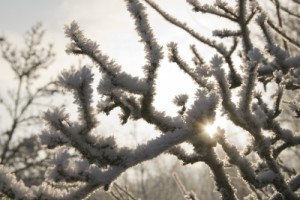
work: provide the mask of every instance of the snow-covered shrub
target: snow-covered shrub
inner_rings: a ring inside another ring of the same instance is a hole
[[[216,0],[213,5],[202,5],[196,0],[186,0],[194,11],[219,16],[236,24],[237,30],[216,30],[213,37],[206,38],[181,21],[162,10],[157,4],[150,0],[125,0],[128,9],[135,23],[136,29],[145,50],[144,77],[135,77],[123,71],[119,65],[101,51],[97,43],[85,37],[77,23],[73,22],[65,28],[66,35],[71,41],[67,48],[67,53],[88,56],[99,69],[102,78],[96,89],[102,97],[95,108],[92,103],[92,93],[93,74],[90,68],[85,66],[77,71],[73,70],[65,71],[59,76],[59,83],[74,94],[75,103],[78,107],[78,121],[72,121],[64,108],[53,108],[42,114],[48,128],[42,132],[41,141],[51,149],[56,149],[57,154],[49,163],[44,183],[39,186],[28,188],[5,168],[1,167],[1,181],[0,188],[3,194],[15,199],[81,199],[89,196],[92,192],[101,187],[107,190],[112,182],[129,168],[164,153],[172,154],[187,165],[203,161],[210,169],[221,199],[237,199],[235,188],[231,185],[230,177],[225,168],[230,165],[238,169],[240,176],[253,192],[246,198],[251,199],[299,199],[297,191],[300,186],[300,174],[280,161],[279,156],[283,151],[300,144],[300,137],[294,130],[284,128],[278,119],[281,114],[283,95],[286,90],[298,91],[300,78],[297,73],[300,63],[299,56],[291,57],[287,48],[275,42],[273,34],[282,38],[284,42],[297,48],[300,47],[298,40],[290,37],[268,14],[257,1],[236,0],[233,6],[221,0]],[[180,55],[177,45],[173,40],[167,47],[170,62],[176,63],[198,86],[192,105],[187,106],[188,95],[183,94],[175,97],[174,103],[181,108],[176,117],[168,116],[155,108],[153,104],[156,88],[161,86],[156,85],[158,69],[161,65],[164,47],[158,44],[147,17],[144,3],[148,5],[166,20],[196,39],[199,43],[215,50],[216,54],[207,63],[199,54],[195,45],[190,47],[195,66],[191,67]],[[113,137],[106,137],[96,132],[96,127],[101,125],[96,116],[100,113],[108,114],[118,106],[121,110],[120,118],[123,124],[129,120],[142,120],[156,127],[161,132],[160,136],[133,149],[119,146]],[[216,135],[210,136],[205,129],[205,124],[214,122],[218,110],[222,112],[225,118],[241,130],[242,134],[248,135],[251,139],[244,152],[240,152],[236,145],[227,140],[231,130],[218,129]],[[250,32],[250,24],[260,28],[261,34],[265,39],[263,47]],[[295,120],[299,117],[300,109],[298,99],[291,101],[285,101],[295,113]],[[188,153],[178,145],[186,141],[193,146],[193,153]],[[268,93],[268,85],[274,85],[277,91],[271,100],[265,97]],[[215,150],[218,144],[226,155],[226,160],[222,160]],[[233,39],[230,46],[222,42],[222,38]],[[242,62],[238,65],[233,60],[238,55]],[[195,193],[190,194],[185,199],[195,199]],[[257,157],[255,164],[249,154]],[[299,1],[294,1],[295,5],[299,5]],[[260,87],[266,90],[257,91]]]

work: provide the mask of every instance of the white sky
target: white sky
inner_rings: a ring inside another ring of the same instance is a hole
[[[38,22],[42,22],[43,26],[46,30],[45,43],[54,43],[55,47],[56,59],[47,75],[53,77],[64,68],[67,68],[78,63],[78,58],[71,55],[66,55],[65,50],[65,46],[68,42],[64,35],[63,26],[75,20],[85,32],[87,37],[97,42],[100,46],[101,50],[114,59],[123,66],[125,70],[135,75],[141,74],[144,63],[144,59],[143,45],[138,42],[139,39],[134,31],[133,21],[126,9],[124,1],[116,0],[88,0],[90,1],[70,0],[0,0],[0,35],[17,44],[22,42],[22,38],[26,30]],[[176,113],[176,107],[171,103],[175,95],[182,93],[193,93],[193,83],[180,71],[176,65],[168,63],[166,58],[159,70],[159,77],[156,84],[160,86],[157,92],[156,105],[158,109],[168,111],[172,114]],[[148,8],[149,18],[159,43],[165,48],[167,43],[174,41],[181,44],[179,51],[187,61],[191,60],[189,49],[190,44],[196,44],[203,57],[210,61],[213,52],[207,47],[198,43],[184,32],[165,21],[162,17],[155,13],[152,9]],[[219,28],[228,26],[228,23],[218,20],[217,24],[214,18],[193,13],[185,1],[179,0],[157,0],[156,2],[166,11],[184,21],[204,35],[211,36],[211,32],[216,26]],[[0,59],[0,92],[12,87],[10,87],[12,79],[7,64]],[[115,120],[107,121],[105,124],[109,127],[114,127]],[[83,64],[90,63],[83,60]],[[165,59],[168,55],[165,51]]]

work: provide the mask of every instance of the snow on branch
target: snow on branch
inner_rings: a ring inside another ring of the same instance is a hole
[[[122,88],[138,94],[143,93],[147,90],[147,86],[144,81],[137,78],[134,78],[130,75],[124,72],[120,72],[121,68],[120,66],[116,64],[113,60],[109,60],[108,56],[102,54],[102,53],[99,49],[99,45],[95,42],[91,41],[91,40],[84,37],[83,32],[79,28],[76,22],[72,22],[70,26],[65,26],[65,32],[66,36],[70,38],[71,42],[67,48],[66,53],[82,54],[86,55],[90,58],[100,67],[100,71],[104,72],[104,74],[110,78],[106,80],[111,82],[109,83],[105,83],[115,87],[120,87]]]
[[[62,74],[59,78],[59,82],[65,87],[71,90],[74,90],[74,99],[75,99],[74,103],[78,104],[78,112],[80,113],[79,118],[81,120],[85,120],[87,130],[93,128],[96,124],[96,120],[94,115],[94,111],[91,106],[93,96],[92,95],[92,90],[91,85],[93,81],[93,74],[92,74],[90,69],[86,67],[82,67],[79,71],[66,71],[62,72]]]
[[[227,53],[227,51],[225,47],[222,43],[218,43],[214,40],[207,38],[206,38],[195,31],[186,24],[173,17],[161,9],[157,4],[150,0],[145,0],[145,1],[165,19],[172,24],[176,26],[185,31],[193,37],[201,42],[206,45],[212,47],[212,48],[217,50],[220,54],[226,55]]]
[[[33,193],[30,189],[26,187],[22,181],[17,181],[16,177],[2,165],[0,165],[0,179],[1,177],[0,189],[1,193],[5,194],[7,197],[17,199],[31,199],[34,197]]]
[[[206,81],[205,77],[209,76],[209,72],[207,69],[201,70],[205,73],[199,74],[197,74],[196,71],[192,70],[188,65],[179,55],[177,44],[173,43],[169,43],[171,44],[168,44],[169,52],[169,58],[170,62],[174,62],[186,73],[201,87],[208,87],[207,80]],[[200,72],[200,68],[203,67],[203,68],[206,66],[200,66],[198,72]]]
[[[228,19],[232,21],[237,21],[237,16],[233,9],[226,4],[228,3],[218,0],[220,1],[216,1],[214,5],[211,5],[207,4],[201,5],[198,0],[187,0],[188,3],[192,6],[193,6],[193,10],[196,12],[208,13],[221,17]],[[218,7],[220,8],[222,9],[218,9]]]
[[[146,58],[150,66],[148,67],[151,67],[147,69],[147,65],[144,70],[148,75],[149,76],[153,76],[156,69],[157,68],[162,57],[162,51],[160,46],[158,45],[156,40],[153,34],[152,29],[149,24],[148,21],[144,6],[142,4],[135,0],[127,0],[127,7],[133,18],[135,20],[136,30],[141,38],[145,45]]]

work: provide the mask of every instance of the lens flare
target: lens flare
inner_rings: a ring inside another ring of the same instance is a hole
[[[204,129],[210,137],[212,137],[216,134],[217,130],[217,126],[214,124],[208,124],[204,126]]]

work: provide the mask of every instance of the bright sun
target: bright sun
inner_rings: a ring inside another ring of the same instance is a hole
[[[217,125],[213,124],[208,124],[204,126],[205,131],[207,132],[210,137],[213,137],[217,131]]]
[[[225,116],[222,116],[220,112],[217,112],[217,114],[214,121],[212,122],[201,123],[202,130],[211,138],[214,138],[215,136],[218,132],[218,128],[219,128],[225,131],[226,137],[229,141],[236,145],[240,147],[242,147],[246,146],[249,142],[249,136],[242,130],[237,127],[232,123],[229,122]]]
[[[246,145],[248,141],[248,139],[247,135],[238,132],[230,135],[227,137],[229,138],[235,142],[235,144],[242,146]],[[204,125],[204,129],[207,134],[212,138],[214,137],[218,130],[217,130],[219,126],[218,123],[214,122],[215,123],[209,124]]]

